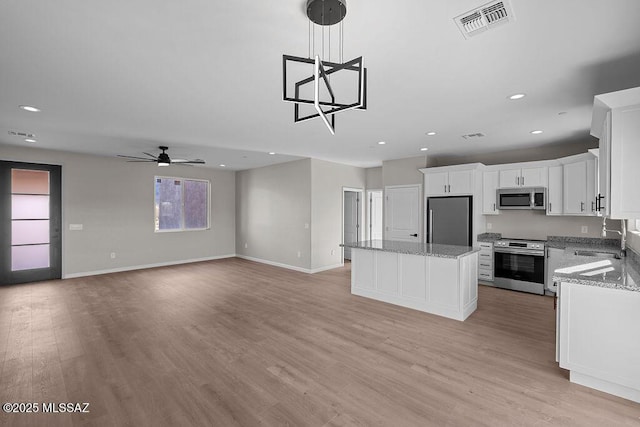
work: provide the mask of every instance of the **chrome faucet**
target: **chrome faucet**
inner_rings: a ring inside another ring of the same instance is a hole
[[[615,230],[608,230],[606,227],[606,217],[603,217],[602,232],[602,238],[606,238],[608,232],[613,233],[618,233],[621,237],[621,256],[626,256],[626,241],[627,235],[626,220],[621,218],[621,231]]]

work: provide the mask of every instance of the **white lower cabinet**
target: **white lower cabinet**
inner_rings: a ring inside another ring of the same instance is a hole
[[[487,242],[479,242],[480,251],[478,257],[478,275],[479,281],[484,282],[494,282],[494,260],[493,243]]]
[[[630,291],[562,282],[559,287],[558,350],[560,367],[570,370],[570,381],[640,403],[640,321],[640,293]]]

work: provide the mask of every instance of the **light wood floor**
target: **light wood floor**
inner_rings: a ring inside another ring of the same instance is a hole
[[[230,259],[189,265],[0,288],[0,402],[90,402],[90,414],[0,414],[0,424],[13,426],[62,425],[102,426],[277,425],[302,426],[516,426],[520,425],[605,426],[640,425],[640,405],[568,382],[568,374],[554,362],[554,316],[553,299],[481,286],[478,310],[464,323],[350,295],[350,267],[309,275],[237,259]]]

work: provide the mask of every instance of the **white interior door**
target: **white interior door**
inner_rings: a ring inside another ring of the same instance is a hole
[[[369,191],[369,240],[381,240],[383,237],[383,193],[380,189],[375,191]]]
[[[421,185],[404,185],[402,186],[389,186],[385,187],[385,229],[387,240],[395,240],[421,242],[420,214],[421,190]]]
[[[358,192],[352,191],[344,191],[344,225],[343,242],[346,243],[355,242],[359,240],[360,216],[360,196]],[[351,249],[344,247],[344,259],[351,259]]]

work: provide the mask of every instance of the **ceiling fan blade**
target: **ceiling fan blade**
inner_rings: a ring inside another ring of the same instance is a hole
[[[148,156],[149,156],[155,160],[156,158],[157,160],[157,156],[151,154],[146,152],[144,152],[142,153]]]
[[[132,159],[150,161],[156,161],[156,158],[150,159],[142,157],[133,156],[123,155],[117,155],[117,157]]]
[[[200,159],[191,160],[179,159],[172,159],[172,163],[176,163],[183,164],[187,163],[188,164],[205,164],[205,161]]]

